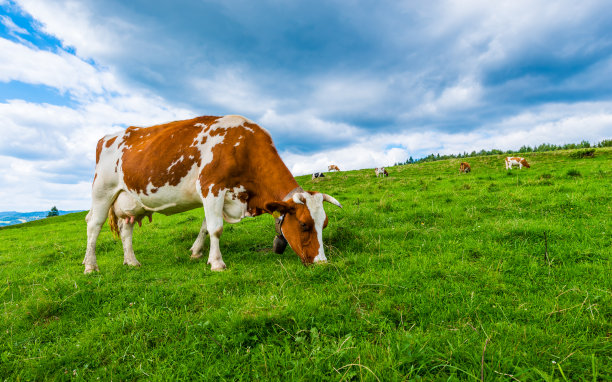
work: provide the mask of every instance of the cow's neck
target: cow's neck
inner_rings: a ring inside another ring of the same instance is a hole
[[[255,177],[254,184],[258,185],[258,189],[249,201],[249,209],[253,213],[258,214],[265,211],[265,205],[270,202],[281,201],[293,197],[293,194],[303,191],[289,170],[284,164],[274,169],[268,169],[265,174]]]
[[[266,202],[277,201],[285,201],[293,197],[294,193],[304,192],[295,179],[287,169],[283,177],[280,176],[272,178],[267,188],[267,195],[262,195]]]

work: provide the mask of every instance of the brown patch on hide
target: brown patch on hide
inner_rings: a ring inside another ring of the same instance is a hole
[[[114,142],[116,140],[117,136],[114,136],[114,137],[110,139],[106,142],[106,146],[107,148],[111,146]]]
[[[198,135],[203,129],[199,124],[209,125],[219,118],[207,116],[195,118],[190,120],[178,121],[146,128],[128,127],[125,132],[123,140],[122,168],[124,175],[124,182],[129,189],[138,192],[145,193],[149,184],[156,190],[167,184],[175,187],[188,173],[194,164],[199,166],[201,162],[200,152],[195,141]]]
[[[104,138],[103,138],[99,140],[96,147],[96,164],[98,164],[103,147],[104,142]]]

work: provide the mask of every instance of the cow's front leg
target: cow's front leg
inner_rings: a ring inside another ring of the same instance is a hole
[[[124,254],[124,265],[137,266],[141,265],[136,258],[133,250],[132,241],[134,223],[133,219],[128,221],[122,219],[118,221],[118,225],[120,230],[120,234],[123,246]]]
[[[226,268],[226,266],[222,258],[219,242],[223,229],[223,211],[225,192],[219,192],[219,195],[215,196],[214,197],[211,191],[204,200],[205,220],[206,225],[210,238],[210,246],[209,257],[207,263],[211,265],[211,270],[216,271],[220,271]]]
[[[109,209],[113,202],[116,194],[109,195],[105,190],[98,186],[99,182],[94,184],[94,188],[92,194],[92,208],[86,217],[87,227],[87,247],[85,256],[82,263],[85,267],[84,273],[86,274],[99,270],[97,263],[95,251],[97,239],[103,225],[107,218]]]
[[[200,230],[197,238],[194,243],[190,249],[192,253],[191,258],[194,259],[200,259],[203,255],[203,248],[205,240],[206,234],[208,233],[206,219],[204,219]]]

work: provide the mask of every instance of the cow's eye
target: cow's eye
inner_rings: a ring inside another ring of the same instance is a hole
[[[300,222],[300,227],[302,231],[307,231],[308,229],[308,228],[307,224],[306,224],[302,222]]]

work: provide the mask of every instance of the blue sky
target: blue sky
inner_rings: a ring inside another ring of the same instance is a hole
[[[516,149],[525,144],[578,142],[584,139],[595,143],[612,135],[612,2],[604,1],[353,1],[132,1],[0,0],[0,210],[45,210],[56,204],[59,209],[88,209],[97,139],[131,125],[144,126],[201,115],[243,114],[270,131],[285,162],[295,175],[324,170],[331,162],[343,169],[377,167],[433,153],[454,153],[484,149]]]

